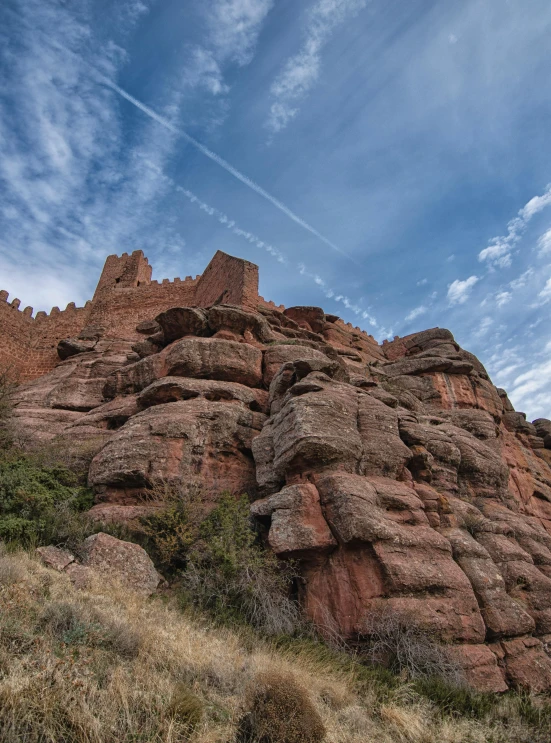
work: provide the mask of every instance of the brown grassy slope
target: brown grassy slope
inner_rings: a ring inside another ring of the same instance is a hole
[[[104,582],[85,592],[75,592],[67,577],[47,569],[25,553],[0,555],[0,740],[4,743],[102,743],[175,742],[218,743],[234,741],[240,718],[251,710],[252,696],[263,678],[289,678],[321,717],[328,743],[387,743],[398,741],[417,743],[470,743],[549,740],[544,731],[531,729],[506,707],[512,703],[507,699],[483,721],[445,717],[405,683],[382,695],[376,681],[360,681],[350,666],[298,649],[283,651],[251,636],[211,626],[208,621],[193,620],[159,597],[147,600]],[[500,718],[507,713],[507,723]]]

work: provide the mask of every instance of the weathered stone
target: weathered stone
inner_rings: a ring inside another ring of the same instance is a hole
[[[485,644],[474,645],[467,644],[454,647],[450,649],[452,657],[463,673],[467,683],[481,692],[488,693],[497,693],[506,691],[508,687],[504,677],[503,671],[499,668],[496,656]]]
[[[259,341],[265,343],[274,339],[274,335],[267,321],[260,315],[256,313],[250,312],[238,307],[226,305],[215,305],[208,310],[208,325],[214,333],[220,333],[220,331],[229,331],[237,336],[246,336],[249,338],[255,338]]]
[[[97,522],[119,521],[132,524],[160,507],[167,487],[200,493],[207,511],[225,490],[257,497],[250,510],[267,531],[267,543],[281,558],[295,558],[301,574],[296,586],[302,606],[323,632],[358,639],[367,629],[367,616],[380,611],[399,613],[450,645],[468,681],[480,690],[498,692],[513,684],[543,690],[551,688],[551,671],[546,653],[551,641],[551,422],[540,418],[529,424],[523,413],[515,412],[505,392],[493,386],[481,361],[458,346],[449,330],[435,328],[378,345],[374,338],[316,307],[275,308],[257,295],[255,266],[219,253],[201,278],[149,283],[151,269],[139,251],[131,256],[110,256],[92,304],[28,324],[0,339],[0,344],[32,336],[35,346],[25,349],[38,379],[17,388],[13,425],[19,442],[29,445],[53,440],[54,447],[67,448],[75,442],[94,455],[88,477],[97,498],[89,516]],[[72,561],[63,568],[76,584],[85,587],[99,575],[90,567]],[[0,319],[22,315],[0,302]],[[49,335],[58,315],[63,332]],[[52,360],[58,341],[64,361]]]
[[[42,561],[45,565],[61,572],[69,565],[75,561],[75,557],[68,551],[51,545],[47,546],[38,547],[36,551]]]
[[[262,427],[266,416],[250,410],[241,403],[210,402],[202,397],[150,407],[134,416],[114,434],[92,462],[89,473],[89,484],[103,491],[113,491],[110,499],[116,496],[117,490],[132,488],[145,489],[167,482],[179,483],[186,488],[193,487],[205,493],[205,497],[214,499],[225,491],[242,493],[254,486],[254,469],[251,452],[252,440]]]
[[[150,595],[155,591],[161,579],[152,562],[143,548],[136,544],[117,539],[107,534],[100,532],[89,537],[85,540],[81,548],[83,565],[111,579],[119,580],[123,584],[139,593]]]
[[[213,338],[197,338],[189,337],[176,342],[169,347],[164,360],[166,365],[166,375],[214,379],[224,381],[235,382],[253,387],[261,386],[262,376],[262,352],[249,344]]]
[[[155,320],[145,320],[137,324],[136,329],[137,332],[144,335],[149,336],[153,335],[161,331],[161,327],[159,323]]]
[[[251,513],[257,517],[271,516],[271,523],[268,537],[269,543],[276,554],[284,556],[297,556],[301,553],[307,552],[312,553],[334,548],[338,546],[323,516],[320,505],[319,494],[313,484],[297,484],[285,488],[278,493],[262,500],[254,502],[251,507]]]
[[[325,325],[325,314],[321,308],[308,306],[297,306],[288,308],[284,312],[285,316],[292,319],[301,326],[305,325],[315,333],[319,333],[323,332]]]
[[[551,690],[551,658],[547,655],[541,642],[533,637],[525,637],[501,642],[504,655],[504,663],[506,678],[509,683],[516,687],[529,688],[536,692]]]
[[[159,314],[155,319],[156,323],[160,326],[163,332],[166,342],[170,343],[186,336],[201,336],[209,334],[207,315],[205,311],[201,309],[189,307],[174,307]]]
[[[265,385],[269,387],[275,375],[283,364],[301,359],[315,359],[323,363],[328,363],[328,359],[323,353],[311,347],[294,344],[280,344],[268,347],[264,354],[264,367],[263,380]]]
[[[254,411],[267,412],[268,406],[268,394],[265,390],[255,389],[232,382],[166,376],[154,382],[137,395],[137,405],[139,409],[145,409],[152,406],[166,403],[197,398],[202,398],[215,402],[241,402],[247,407]]]
[[[60,359],[64,360],[72,356],[93,350],[97,342],[93,340],[83,340],[76,338],[69,338],[59,341],[57,348],[57,352]]]

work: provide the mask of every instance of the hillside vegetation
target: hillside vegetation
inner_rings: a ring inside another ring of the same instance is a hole
[[[323,740],[339,743],[410,741],[416,743],[482,743],[486,741],[549,741],[549,716],[536,700],[510,693],[499,699],[446,688],[435,681],[418,686],[392,675],[367,669],[348,656],[313,641],[285,638],[269,641],[252,632],[214,625],[207,617],[184,613],[168,595],[146,600],[115,585],[98,584],[77,593],[66,576],[47,569],[22,550],[0,556],[0,739],[5,742],[107,743],[192,741],[209,743],[239,740],[272,743],[312,743]]]
[[[171,584],[148,599],[103,576],[77,591],[67,575],[42,566],[33,548],[53,542],[78,552],[79,543],[89,534],[109,527],[92,523],[85,514],[92,497],[85,485],[86,451],[21,447],[10,432],[10,396],[6,394],[0,407],[0,740],[4,743],[348,743],[486,743],[548,743],[551,736],[551,708],[545,698],[511,691],[501,697],[469,691],[446,665],[446,650],[394,617],[379,624],[375,631],[388,669],[378,665],[377,653],[360,655],[336,636],[323,640],[302,618],[291,588],[298,577],[291,562],[286,568],[264,547],[250,521],[247,497],[221,496],[215,508],[205,513],[199,493],[185,499],[171,490],[156,494],[163,506],[132,533],[110,527],[117,536],[141,541]]]

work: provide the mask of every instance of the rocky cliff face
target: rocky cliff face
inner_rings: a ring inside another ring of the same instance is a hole
[[[58,349],[62,360],[54,371],[21,388],[17,413],[20,429],[33,437],[70,443],[91,440],[99,447],[90,467],[89,480],[98,497],[92,512],[100,519],[132,519],[148,510],[147,494],[158,481],[199,488],[213,502],[222,491],[248,492],[254,499],[251,511],[267,528],[270,547],[280,556],[298,560],[303,579],[299,587],[303,607],[314,620],[351,638],[361,636],[368,616],[386,607],[409,616],[451,644],[470,681],[480,689],[498,691],[520,684],[540,690],[551,688],[551,432],[551,421],[526,422],[524,414],[515,412],[504,391],[494,388],[479,360],[459,347],[449,331],[437,328],[380,345],[314,306],[253,312],[228,304],[207,308],[175,307],[138,326],[142,342],[102,337],[102,328],[86,328],[79,338],[63,340]]]

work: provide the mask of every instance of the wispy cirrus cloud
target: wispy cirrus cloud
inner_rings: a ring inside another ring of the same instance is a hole
[[[542,234],[538,240],[537,245],[538,252],[540,256],[546,255],[551,253],[551,228]]]
[[[268,130],[273,134],[283,130],[298,112],[300,103],[318,80],[322,63],[321,54],[324,47],[338,27],[348,19],[366,6],[368,0],[318,0],[306,15],[306,27],[302,49],[288,60],[270,88],[271,100],[270,112],[265,125]]]
[[[172,122],[144,104],[105,76],[100,75],[99,79],[103,83],[174,135],[181,137],[198,151],[206,157],[275,207],[290,219],[333,250],[357,264],[355,260],[343,250],[293,211],[284,203],[278,199],[253,180],[215,152],[200,142],[182,129],[175,126]]]
[[[542,290],[538,293],[538,297],[545,303],[549,302],[551,299],[551,277],[546,282]]]
[[[327,281],[318,274],[309,270],[304,263],[299,263],[298,267],[300,275],[305,276],[314,282],[327,298],[341,304],[359,318],[368,322],[369,325],[377,331],[377,338],[383,339],[392,336],[392,329],[387,330],[379,325],[375,317],[371,314],[369,310],[362,307],[359,301],[352,300],[346,295],[330,286]]]
[[[410,322],[423,315],[428,311],[428,307],[421,305],[412,310],[406,315],[405,320],[406,322]]]
[[[162,163],[173,154],[174,139],[150,123],[135,129],[130,147],[122,127],[118,99],[110,89],[98,86],[90,74],[90,66],[113,78],[127,61],[126,52],[110,38],[100,38],[94,33],[94,3],[81,2],[77,10],[51,0],[19,0],[11,8],[13,24],[10,38],[0,30],[1,65],[8,89],[0,102],[0,140],[4,157],[0,158],[0,192],[2,196],[0,244],[0,274],[10,277],[8,290],[32,301],[38,309],[49,309],[48,303],[81,302],[89,297],[98,268],[107,253],[159,245],[183,245],[185,241],[175,228],[166,222],[151,228],[155,202],[162,197],[162,183],[139,173],[135,156],[138,152]],[[132,24],[143,18],[149,5],[119,3],[107,20],[111,37],[118,30],[118,38],[122,43]],[[178,115],[172,92],[162,99],[169,115]],[[50,277],[44,288],[44,276]]]
[[[512,298],[511,292],[506,291],[502,291],[497,293],[495,300],[498,307],[500,308],[504,306],[510,302]]]
[[[189,87],[202,89],[214,96],[226,95],[231,89],[224,79],[224,67],[229,64],[236,64],[242,67],[249,64],[253,59],[259,35],[264,22],[274,3],[274,0],[215,0],[204,7],[203,11],[207,34],[203,43],[192,47],[184,71],[185,81]]]
[[[247,65],[252,61],[260,32],[263,24],[274,4],[274,0],[213,0],[205,10],[210,45],[217,60],[234,62],[241,66]]]
[[[479,252],[478,260],[496,268],[505,268],[511,265],[513,252],[532,217],[547,207],[551,205],[551,183],[541,196],[536,196],[529,200],[523,208],[519,210],[518,215],[507,224],[507,235],[491,238],[488,246]]]
[[[473,275],[465,280],[455,280],[448,286],[447,297],[450,305],[463,304],[467,301],[475,284],[480,280],[478,276]]]

